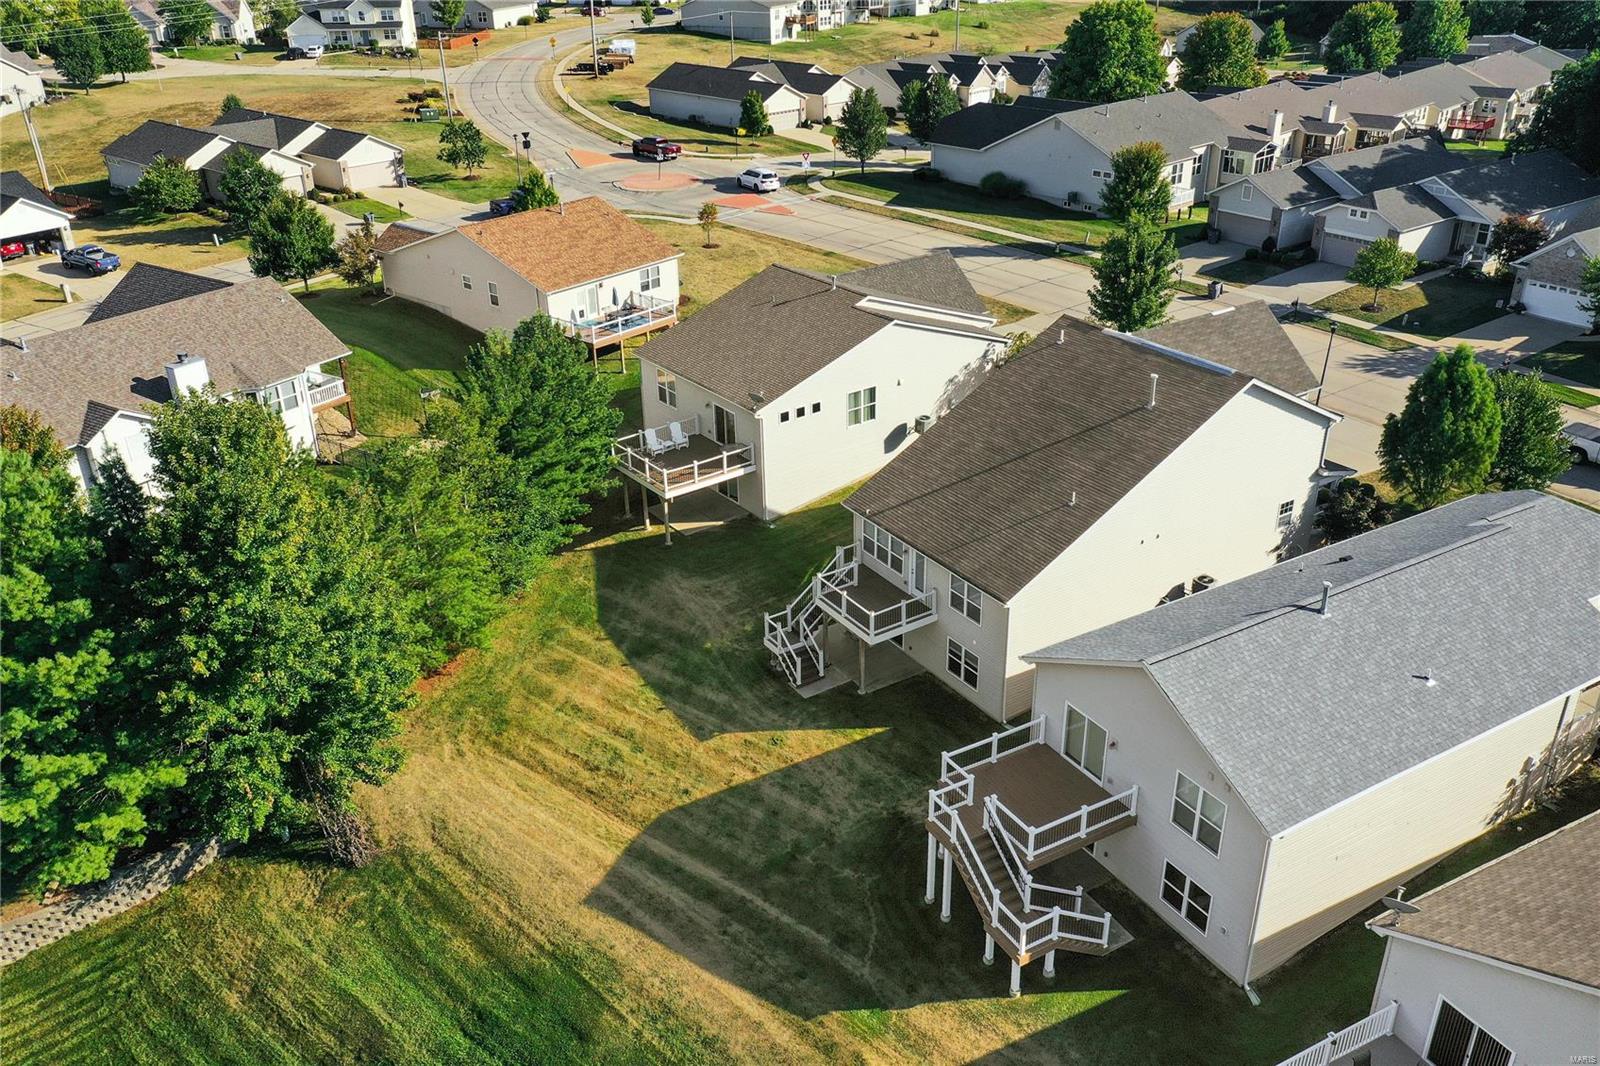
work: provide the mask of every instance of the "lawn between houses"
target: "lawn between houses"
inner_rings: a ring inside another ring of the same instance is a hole
[[[1351,286],[1317,302],[1316,308],[1346,315],[1380,326],[1435,340],[1451,337],[1507,313],[1495,303],[1509,299],[1510,283],[1492,279],[1466,278],[1445,274],[1417,284],[1382,293],[1378,311],[1367,310],[1373,296],[1371,287]]]
[[[0,1034],[16,1063],[341,1060],[478,1062],[967,1061],[989,1057],[1056,1063],[1272,1063],[1367,1012],[1382,943],[1354,922],[1263,983],[1258,1009],[1125,892],[1102,895],[1136,940],[1106,958],[1064,956],[1054,983],[1029,968],[1023,1000],[1006,999],[1003,970],[980,965],[981,931],[974,908],[960,898],[948,927],[922,902],[923,800],[941,751],[986,735],[994,725],[927,677],[861,697],[844,690],[804,702],[767,669],[757,613],[790,597],[810,567],[850,533],[848,516],[833,500],[770,525],[749,521],[675,542],[618,529],[614,492],[597,515],[597,536],[554,559],[493,630],[489,646],[427,684],[407,723],[408,764],[390,784],[360,796],[387,853],[364,871],[334,869],[309,850],[266,843],[243,848],[155,902],[42,950],[9,968],[0,995]],[[1414,893],[1600,804],[1593,781],[1563,804],[1469,846],[1469,857],[1413,882]]]

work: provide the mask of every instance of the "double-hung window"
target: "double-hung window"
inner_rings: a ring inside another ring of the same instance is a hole
[[[488,282],[487,287],[489,302],[491,306],[499,306],[500,302],[499,292],[497,283],[492,282]]]
[[[1169,861],[1165,866],[1161,894],[1162,900],[1204,935],[1209,923],[1209,912],[1212,901],[1211,895]]]
[[[975,623],[982,624],[983,596],[981,591],[960,577],[951,572],[949,595],[951,608],[968,618]]]
[[[1107,734],[1103,728],[1069,703],[1066,707],[1066,722],[1064,744],[1064,755],[1098,781],[1103,777]]]
[[[659,263],[645,268],[639,272],[639,291],[646,292],[659,288],[661,284],[661,267]]]
[[[665,405],[676,408],[676,382],[675,375],[658,368],[656,372],[656,380],[658,400]]]
[[[1276,528],[1280,531],[1286,531],[1292,527],[1294,518],[1294,504],[1291,500],[1282,502],[1278,507],[1276,519]]]
[[[276,413],[282,414],[287,411],[293,410],[299,406],[299,397],[293,381],[284,381],[257,392],[256,397],[261,405]]]
[[[862,555],[870,556],[887,566],[896,574],[903,574],[906,546],[903,541],[871,521],[863,520],[861,540]]]
[[[847,401],[847,426],[853,426],[871,421],[876,418],[876,387],[870,387],[849,393]]]
[[[461,278],[462,289],[470,291],[473,287],[471,275],[462,274]]]
[[[947,649],[947,672],[973,689],[977,689],[979,684],[979,663],[976,654],[953,639],[949,639]]]
[[[1179,771],[1171,816],[1173,824],[1214,854],[1219,854],[1226,813],[1226,804]]]

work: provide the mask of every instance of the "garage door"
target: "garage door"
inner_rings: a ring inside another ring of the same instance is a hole
[[[1324,231],[1320,251],[1320,258],[1324,261],[1338,265],[1350,266],[1354,264],[1357,255],[1371,241],[1348,237]]]
[[[1240,243],[1258,249],[1270,233],[1270,220],[1223,211],[1219,211],[1211,216],[1223,239]]]
[[[792,129],[796,128],[803,117],[799,108],[770,110],[768,114],[769,121],[775,131]]]
[[[356,190],[368,189],[385,186],[392,186],[396,184],[396,168],[392,160],[385,160],[346,167],[347,184],[349,188]]]
[[[1588,326],[1592,318],[1578,305],[1581,295],[1578,290],[1530,280],[1524,284],[1522,300],[1528,312],[1539,317],[1579,326]]]

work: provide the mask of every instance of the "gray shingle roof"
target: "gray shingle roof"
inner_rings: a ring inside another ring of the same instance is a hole
[[[1270,835],[1280,832],[1331,806],[1600,676],[1600,611],[1589,601],[1600,589],[1600,516],[1537,491],[1481,495],[1461,500],[1043,649],[1028,659],[1143,663]],[[1317,611],[1324,579],[1334,584],[1327,617]]]
[[[1311,168],[1302,164],[1270,171],[1247,179],[1256,188],[1274,202],[1284,207],[1297,207],[1325,200],[1337,199],[1339,194]]]
[[[1155,141],[1163,145],[1170,158],[1178,158],[1197,145],[1225,142],[1231,131],[1212,111],[1186,92],[1176,91],[1078,109],[1058,115],[1057,119],[1108,155],[1125,146],[1139,141]]]
[[[898,296],[890,289],[918,276],[933,278],[943,287],[954,286],[939,266],[911,263],[877,275],[878,288],[859,283],[860,272],[839,275],[837,286],[828,277],[779,265],[770,266],[649,343],[642,351],[645,358],[747,409],[758,410],[888,325],[891,320],[918,322],[921,318],[859,307],[865,296],[878,295],[930,305],[928,295]],[[962,276],[966,292],[945,291],[945,297],[969,305],[976,295]],[[975,324],[966,331],[986,335],[987,331]],[[957,324],[940,323],[941,328],[964,328]]]
[[[1506,51],[1474,59],[1456,68],[1469,72],[1474,78],[1487,80],[1490,84],[1528,91],[1549,83],[1552,77],[1552,67],[1525,53]]]
[[[1249,376],[1174,358],[1154,348],[1063,316],[1022,352],[988,374],[971,393],[845,502],[849,509],[870,518],[1000,600],[1009,601],[1220,408],[1251,383]],[[1157,407],[1148,409],[1151,372],[1161,374]]]
[[[205,358],[211,379],[221,393],[262,387],[297,375],[309,366],[346,356],[349,349],[271,279],[255,279],[31,339],[26,352],[8,345],[0,348],[0,371],[7,374],[7,400],[38,412],[66,446],[86,443],[110,416],[103,409],[134,410],[171,399],[163,366],[180,352]]]
[[[25,201],[57,211],[62,210],[43,191],[39,189],[21,172],[14,170],[0,171],[0,212],[8,209],[17,201]]]
[[[339,159],[367,139],[367,135],[359,132],[336,128],[330,128],[299,151],[301,155],[335,160]]]
[[[1440,180],[1452,191],[1496,222],[1506,215],[1534,213],[1600,196],[1600,178],[1588,174],[1561,153],[1548,150],[1530,154],[1510,157],[1443,175]]]
[[[311,120],[247,108],[235,108],[222,115],[212,128],[234,139],[277,150],[316,124]],[[238,126],[238,132],[228,128]]]
[[[1456,217],[1453,211],[1417,184],[1378,189],[1364,196],[1345,202],[1348,206],[1375,210],[1398,230],[1405,231],[1430,225]]]
[[[1474,161],[1463,153],[1451,151],[1433,137],[1415,137],[1392,143],[1320,158],[1311,165],[1312,169],[1325,169],[1364,193],[1384,188],[1391,188],[1432,176],[1468,168],[1474,165]]]
[[[756,76],[752,71],[736,68],[728,68],[674,61],[647,84],[646,89],[657,89],[728,100],[742,100],[748,92],[755,91],[764,102],[785,87],[782,83]]]
[[[1054,114],[1095,105],[1089,102],[1054,100],[1051,107],[1022,106],[1020,102],[1009,105],[986,103],[969,106],[956,111],[942,120],[934,132],[931,143],[945,146],[976,150],[987,147],[1021,131],[1046,121]]]
[[[129,269],[89,315],[85,322],[92,323],[227,287],[230,283],[219,279],[144,263],[137,263]]]
[[[815,95],[827,92],[842,80],[842,76],[831,73],[813,64],[802,62],[764,59],[757,57],[741,56],[728,66],[732,68],[754,71],[806,94]]]
[[[1139,336],[1155,342],[1232,368],[1294,395],[1302,395],[1317,386],[1318,379],[1266,302],[1251,301],[1243,305],[1227,307],[1212,314],[1181,319],[1140,332]]]
[[[205,130],[196,130],[154,119],[146,121],[131,131],[115,139],[102,150],[103,155],[147,165],[159,157],[183,161],[214,141],[218,134]]]
[[[948,250],[940,250],[926,255],[857,270],[842,276],[841,280],[852,286],[866,289],[909,302],[985,315],[989,313],[986,305]]]
[[[0,60],[20,70],[30,73],[40,73],[43,68],[24,52],[14,50],[0,44]]]
[[[1593,813],[1477,868],[1440,887],[1408,900],[1418,910],[1407,914],[1386,913],[1368,924],[1380,933],[1390,930],[1600,990],[1600,921],[1596,921],[1596,895],[1600,880],[1600,813]]]

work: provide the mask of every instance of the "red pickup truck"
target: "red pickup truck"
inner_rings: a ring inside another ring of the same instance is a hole
[[[659,161],[676,159],[681,155],[682,149],[680,145],[664,138],[653,136],[647,136],[632,141],[632,153],[637,156]]]

